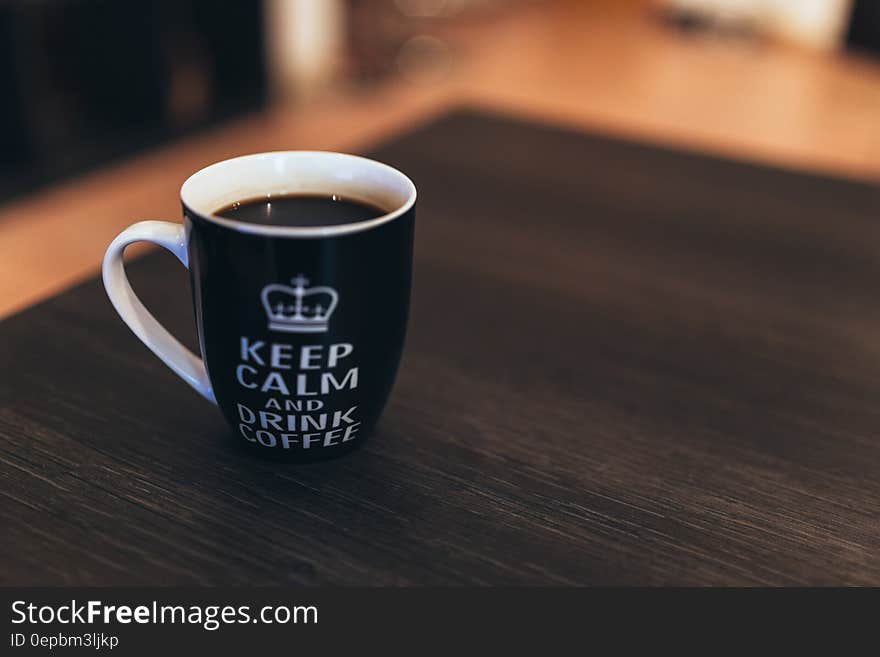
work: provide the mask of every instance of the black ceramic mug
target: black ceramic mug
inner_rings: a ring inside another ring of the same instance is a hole
[[[268,455],[295,461],[310,461],[341,455],[362,443],[375,425],[392,388],[404,341],[409,303],[416,192],[413,183],[401,172],[375,161],[341,153],[288,151],[248,155],[213,164],[192,175],[181,187],[184,222],[142,221],[127,228],[109,246],[103,261],[103,281],[113,305],[130,328],[169,367],[221,410],[233,431],[248,445]],[[187,349],[153,318],[133,292],[123,268],[123,248],[136,241],[149,241],[169,249],[189,269],[202,359]],[[238,200],[297,194],[339,195],[373,205],[387,212],[378,218],[333,226],[272,226],[240,222],[214,214]]]

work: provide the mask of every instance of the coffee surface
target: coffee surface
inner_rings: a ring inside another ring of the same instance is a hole
[[[384,215],[385,211],[369,204],[335,195],[291,195],[255,198],[236,202],[221,209],[215,213],[222,217],[248,223],[275,226],[313,227],[340,225],[368,220]]]

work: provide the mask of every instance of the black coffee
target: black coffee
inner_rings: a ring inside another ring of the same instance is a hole
[[[219,216],[248,223],[276,226],[297,226],[306,227],[339,225],[369,220],[384,215],[385,211],[369,204],[335,195],[292,195],[257,198],[236,202],[216,212]]]

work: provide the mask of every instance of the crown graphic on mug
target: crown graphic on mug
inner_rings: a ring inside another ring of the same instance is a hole
[[[329,320],[338,303],[338,294],[333,288],[322,286],[307,288],[309,281],[301,274],[291,280],[293,286],[278,284],[265,285],[261,293],[261,300],[268,318],[268,326],[270,330],[293,333],[313,333],[326,332]]]

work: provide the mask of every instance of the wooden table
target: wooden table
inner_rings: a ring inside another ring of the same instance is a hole
[[[346,459],[305,467],[274,464],[244,456],[229,444],[221,416],[162,365],[127,331],[94,279],[0,323],[0,475],[3,584],[880,584],[880,190],[876,186],[764,168],[460,111],[379,147],[370,153],[409,172],[420,188],[414,300],[407,350],[391,402],[371,443]],[[167,254],[151,254],[130,266],[134,286],[163,322],[195,346],[186,272]]]

